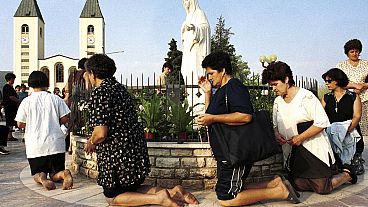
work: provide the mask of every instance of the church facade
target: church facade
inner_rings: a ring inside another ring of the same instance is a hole
[[[50,83],[50,90],[52,91],[54,87],[64,88],[66,84],[69,75],[72,71],[77,69],[79,59],[90,56],[96,53],[104,53],[105,43],[105,24],[98,0],[87,0],[79,18],[79,53],[79,58],[74,58],[59,54],[49,57],[45,57],[45,22],[43,18],[39,7],[36,0],[21,0],[20,4],[13,18],[13,59],[13,71],[16,76],[15,85],[19,85],[23,83],[27,86],[29,74],[34,71],[42,71],[48,76]],[[69,47],[78,47],[71,45]]]

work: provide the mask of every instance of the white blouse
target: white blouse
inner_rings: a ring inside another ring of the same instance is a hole
[[[297,129],[297,124],[303,122],[314,120],[314,124],[312,125],[322,128],[330,126],[329,120],[318,98],[311,92],[300,87],[299,90],[290,103],[286,103],[281,96],[276,97],[273,108],[273,119],[274,127],[278,129],[279,133],[284,136],[287,141],[298,134]],[[333,165],[335,161],[332,149],[328,137],[324,130],[323,131],[312,137],[306,140],[302,143],[304,147],[330,167],[329,157],[331,157]],[[285,162],[291,150],[291,146],[285,143],[282,147]]]
[[[348,77],[350,82],[357,83],[364,83],[365,80],[368,74],[368,61],[366,60],[361,60],[359,61],[357,66],[355,67],[348,62],[348,60],[344,60],[346,61],[339,62],[336,66],[338,68],[344,71]],[[368,90],[363,90],[360,96],[362,102],[368,101]]]

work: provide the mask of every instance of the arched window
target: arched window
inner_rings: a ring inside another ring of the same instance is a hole
[[[76,72],[76,68],[77,67],[73,66],[69,68],[68,75],[74,73],[75,70]]]
[[[60,63],[56,63],[55,66],[55,75],[56,83],[63,82],[64,82],[64,65],[63,67],[62,63],[58,62]]]
[[[93,25],[89,25],[87,28],[87,34],[94,34],[94,26]]]
[[[45,73],[49,80],[50,80],[49,77],[49,70],[47,66],[42,66],[44,67],[41,67],[40,71],[44,73]]]
[[[28,34],[29,32],[29,26],[27,24],[23,24],[21,30],[22,28],[22,34]]]

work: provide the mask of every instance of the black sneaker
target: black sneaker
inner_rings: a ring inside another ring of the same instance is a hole
[[[10,153],[7,149],[6,151],[3,147],[0,147],[0,154],[4,155],[8,155]]]
[[[356,170],[356,174],[359,175],[365,174],[364,173],[365,171],[364,166],[364,162],[365,162],[360,153],[356,153],[353,158],[352,162],[352,166],[353,164]]]

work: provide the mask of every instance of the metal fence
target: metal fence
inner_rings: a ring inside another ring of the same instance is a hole
[[[193,97],[193,93],[199,90],[198,85],[188,85],[186,80],[181,84],[169,84],[164,85],[160,84],[156,85],[156,76],[150,80],[150,77],[144,77],[143,73],[141,77],[126,77],[121,76],[120,81],[128,90],[131,94],[135,102],[137,112],[140,118],[139,119],[146,130],[152,129],[153,133],[146,133],[148,141],[167,142],[204,142],[208,141],[206,130],[195,123],[194,113],[190,110],[194,103],[185,104],[188,90]],[[262,85],[259,74],[251,74],[243,83],[248,87],[250,94],[252,103],[255,110],[264,109],[272,112],[272,107],[275,96],[271,88],[267,85]],[[86,116],[87,109],[85,109],[79,104],[72,105],[79,108],[72,109],[74,116],[81,120],[79,126],[74,129],[74,133],[79,134],[86,134],[90,133],[87,122],[88,116]],[[311,90],[317,97],[318,89],[318,82],[314,79],[296,76],[295,81],[297,86]],[[86,99],[88,93],[83,92],[81,95],[75,94],[73,100],[75,103],[83,103],[83,99]],[[178,130],[179,125],[185,125],[185,133]]]

